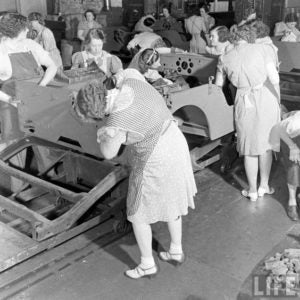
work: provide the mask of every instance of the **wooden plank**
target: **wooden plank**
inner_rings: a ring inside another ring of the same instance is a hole
[[[200,171],[207,167],[208,166],[220,160],[221,159],[221,155],[219,154],[216,155],[210,158],[199,163],[192,161],[192,165],[194,173],[195,172]]]
[[[191,134],[199,136],[207,137],[209,136],[209,132],[207,127],[196,124],[184,122],[183,124],[179,126],[180,130],[184,133]]]
[[[46,214],[52,211],[56,208],[56,205],[52,204],[48,206],[36,211],[38,213],[42,215]],[[25,221],[21,218],[18,218],[13,220],[6,224],[9,226],[12,227],[18,226],[24,224]],[[5,209],[4,212],[5,214]]]
[[[53,248],[89,229],[101,223],[106,224],[106,222],[112,223],[113,219],[107,218],[105,221],[101,216],[97,216],[88,221],[48,239],[41,242],[37,242],[25,236],[23,240],[23,235],[19,233],[5,225],[0,224],[0,228],[5,228],[4,231],[12,230],[11,245],[11,249],[15,251],[10,253],[7,251],[1,250],[6,247],[5,239],[1,238],[0,249],[0,253],[3,252],[2,259],[0,256],[0,272],[2,272],[17,264],[26,260],[45,250]]]
[[[83,197],[67,212],[61,216],[51,222],[51,224],[47,224],[47,226],[39,227],[36,228],[36,240],[41,241],[54,235],[69,229],[94,203],[98,201],[101,196],[102,196],[113,187],[120,181],[128,176],[128,171],[126,168],[119,166],[114,169],[105,177],[87,194]],[[99,217],[103,219],[107,217],[110,213],[111,209],[107,209],[107,211],[102,213]]]
[[[29,209],[25,206],[7,198],[0,195],[0,206],[1,208],[6,210],[14,215],[25,219],[33,223],[37,222],[38,223],[42,223],[46,225],[51,223],[51,221],[39,214],[34,211]]]
[[[48,190],[47,192],[44,188],[40,188],[39,186],[35,186],[30,188],[29,188],[17,194],[18,199],[19,199],[24,202],[27,202],[37,198],[45,195],[48,194]]]
[[[29,247],[35,247],[39,244],[27,236],[18,232],[0,221],[0,270],[3,260],[6,264],[13,265],[17,260],[17,258],[20,252]]]
[[[32,175],[24,172],[13,167],[11,167],[5,162],[1,160],[0,161],[0,170],[9,175],[28,182],[31,184],[39,185],[39,186],[43,187],[50,192],[59,193],[65,198],[70,201],[76,199],[80,198],[85,195],[87,194],[85,193],[75,193],[64,188],[56,185],[50,182],[48,182]]]

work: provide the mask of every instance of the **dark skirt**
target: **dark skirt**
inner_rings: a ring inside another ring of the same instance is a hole
[[[287,178],[287,183],[293,186],[300,186],[300,168],[299,164],[292,162],[289,158],[289,149],[287,145],[283,142],[281,144],[281,152],[283,157],[284,165],[286,170]],[[297,145],[300,149],[300,136],[297,137],[292,140],[297,144]]]

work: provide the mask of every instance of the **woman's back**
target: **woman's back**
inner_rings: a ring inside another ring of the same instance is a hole
[[[195,16],[195,15],[185,20],[185,25],[188,32],[193,35],[194,34],[199,34],[203,31],[206,31],[205,23],[203,18],[199,16]]]
[[[267,79],[266,64],[266,51],[265,47],[269,47],[268,46],[253,44],[242,43],[237,45],[231,50],[225,54],[220,58],[221,65],[223,65],[228,76],[231,82],[237,87],[253,87],[263,83]]]

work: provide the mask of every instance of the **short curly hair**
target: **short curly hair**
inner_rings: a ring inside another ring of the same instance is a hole
[[[105,116],[106,102],[107,89],[105,83],[105,76],[99,80],[93,80],[80,89],[74,101],[73,106],[74,110],[78,117],[84,121],[89,122],[102,120]]]
[[[43,15],[37,12],[31,12],[28,16],[28,20],[31,21],[37,21],[40,23],[38,24],[45,25],[45,20],[43,16],[41,16]]]
[[[23,31],[27,29],[28,29],[28,22],[26,17],[20,14],[16,13],[8,13],[3,16],[0,20],[0,36],[3,37],[15,38]]]
[[[237,42],[241,40],[244,40],[248,42],[249,43],[255,43],[255,41],[257,37],[256,33],[256,29],[253,26],[246,24],[245,25],[232,27],[231,30],[231,42]]]
[[[256,34],[257,38],[262,38],[266,37],[270,35],[270,27],[263,22],[261,21],[257,21],[253,23],[253,25],[256,30]]]
[[[223,43],[227,41],[229,41],[230,37],[230,34],[229,29],[225,26],[216,26],[218,27],[214,27],[209,31],[211,32],[215,31],[217,33],[219,42]]]

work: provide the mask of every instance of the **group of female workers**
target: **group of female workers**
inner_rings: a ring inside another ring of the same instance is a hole
[[[200,15],[194,15],[186,19],[185,20],[185,26],[186,30],[191,36],[190,45],[190,49],[189,49],[191,53],[205,53],[205,49],[209,41],[208,38],[210,29],[214,27],[215,23],[215,19],[208,14],[209,8],[206,4],[202,4],[199,9]]]
[[[98,132],[98,139],[102,153],[107,158],[111,158],[118,154],[121,144],[127,145],[131,171],[127,204],[128,219],[132,222],[134,231],[141,254],[141,262],[136,268],[126,271],[127,276],[134,279],[157,274],[158,268],[153,258],[151,243],[152,237],[150,224],[160,221],[167,222],[171,238],[169,250],[158,254],[161,260],[179,264],[183,263],[185,258],[181,243],[181,216],[187,214],[187,207],[194,207],[193,199],[196,189],[188,156],[188,151],[185,140],[175,124],[172,116],[168,113],[161,97],[140,75],[145,73],[149,68],[159,64],[159,53],[154,49],[144,49],[136,59],[138,73],[132,72],[123,78],[122,84],[116,89],[108,90],[104,83],[94,82],[85,88],[101,96],[96,103],[92,103],[98,96],[85,98],[86,92],[80,93],[77,99],[77,109],[81,116],[101,119],[107,114],[105,126]],[[288,158],[294,168],[293,179],[300,174],[298,163],[300,159],[297,141],[293,141],[300,129],[283,131],[282,128],[287,128],[299,126],[299,113],[286,118],[284,123],[279,122],[281,116],[277,50],[268,35],[269,31],[268,27],[260,21],[250,20],[237,28],[230,36],[232,43],[229,43],[229,31],[220,26],[211,31],[211,38],[216,44],[216,55],[220,55],[216,77],[216,84],[221,87],[227,77],[236,88],[235,107],[235,121],[237,140],[237,149],[240,155],[244,157],[244,164],[249,188],[241,191],[242,195],[254,201],[266,194],[273,194],[276,190],[268,184],[272,163],[272,151],[279,151],[279,142],[281,138],[290,148]],[[294,220],[297,213],[295,201],[290,195],[288,214]],[[289,186],[289,191],[299,185],[299,177],[297,182],[293,181]],[[102,108],[99,113],[99,100]],[[259,186],[256,185],[259,173]],[[180,177],[176,174],[180,168]],[[290,134],[290,140],[285,136]]]
[[[188,207],[194,207],[193,198],[196,192],[196,186],[191,165],[187,143],[166,105],[161,95],[147,82],[142,74],[136,70],[121,71],[123,76],[116,76],[117,88],[109,89],[100,79],[91,82],[77,94],[77,111],[79,117],[96,119],[100,119],[108,115],[105,125],[98,133],[98,140],[102,154],[105,158],[109,159],[116,156],[122,144],[127,145],[128,160],[131,171],[129,181],[129,189],[127,199],[127,208],[128,218],[132,223],[141,253],[141,263],[135,268],[126,272],[127,276],[134,279],[146,276],[153,276],[159,271],[152,254],[152,236],[150,224],[160,221],[167,222],[171,237],[170,250],[159,253],[162,260],[179,263],[183,263],[185,258],[182,248],[181,240],[182,216],[188,214]],[[53,79],[57,71],[57,67],[50,55],[43,47],[36,42],[26,37],[28,32],[28,22],[24,16],[17,14],[8,14],[0,20],[0,33],[1,37],[0,48],[1,63],[0,67],[1,91],[0,95],[1,103],[10,105],[12,109],[17,109],[9,103],[15,104],[15,90],[6,89],[7,82],[35,77],[38,85],[45,86]],[[104,63],[94,50],[102,50],[103,37],[99,31],[91,29],[85,38],[89,41],[90,53],[82,53],[78,61],[84,63],[85,55],[93,55],[91,59],[100,65],[106,64],[107,76],[117,71],[116,63],[112,63],[115,69],[111,70],[107,59]],[[152,51],[148,56],[141,56],[141,63],[159,59],[156,52]],[[18,137],[11,136],[12,132],[8,131],[10,142]],[[5,119],[1,116],[1,125],[6,125]],[[41,66],[45,66],[46,72],[42,72]],[[2,138],[5,132],[1,131]]]
[[[98,130],[97,139],[102,155],[108,160],[119,154],[122,145],[126,145],[125,153],[130,171],[127,205],[128,220],[132,223],[134,232],[141,254],[141,260],[138,266],[125,272],[126,276],[135,279],[154,276],[159,270],[152,253],[152,237],[151,224],[162,221],[167,223],[170,235],[170,245],[168,250],[159,253],[159,258],[163,261],[181,265],[186,259],[182,247],[182,216],[187,215],[189,207],[194,209],[194,197],[197,191],[190,160],[187,143],[162,97],[153,86],[146,81],[144,74],[152,67],[159,65],[159,53],[154,49],[144,49],[136,59],[135,66],[124,71],[119,60],[102,50],[104,36],[99,29],[91,29],[85,37],[85,49],[74,57],[74,66],[88,66],[91,61],[97,63],[108,76],[115,75],[115,86],[108,85],[104,77],[91,81],[78,92],[74,107],[79,118],[84,121],[104,120],[104,126]],[[235,121],[237,137],[237,148],[244,161],[249,187],[241,193],[254,202],[265,194],[271,194],[275,191],[269,184],[269,178],[272,161],[272,150],[278,151],[279,138],[285,141],[290,150],[290,161],[299,163],[299,143],[294,140],[300,132],[299,125],[299,113],[292,114],[285,119],[284,123],[280,123],[280,104],[278,66],[276,49],[268,39],[266,27],[262,23],[254,22],[238,27],[233,36],[234,42],[229,46],[224,28],[215,29],[215,43],[225,43],[222,48],[217,47],[219,58],[216,80],[217,85],[222,86],[226,76],[237,89],[235,101]],[[15,95],[5,89],[5,82],[9,80],[21,79],[28,75],[39,77],[38,84],[44,87],[54,77],[57,67],[47,51],[37,43],[26,38],[28,29],[26,17],[16,14],[10,14],[5,18],[0,18],[0,56],[1,60],[0,77],[2,84],[0,99],[5,102],[13,102]],[[37,74],[36,68],[26,63],[30,56],[35,61],[37,66],[45,66],[46,72]],[[277,141],[271,143],[271,132],[277,127]],[[299,184],[293,181],[289,183],[292,189]],[[291,197],[290,206],[295,208],[295,203]],[[257,188],[258,171],[260,175],[260,184]],[[213,41],[213,30],[210,35]],[[28,53],[24,60],[24,52]],[[296,170],[299,175],[299,165]]]

